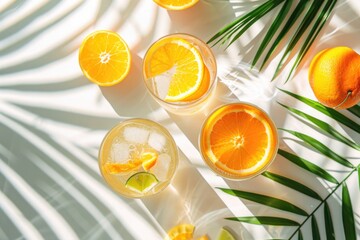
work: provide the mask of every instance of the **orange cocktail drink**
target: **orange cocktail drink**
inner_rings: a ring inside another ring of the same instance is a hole
[[[215,88],[216,82],[217,67],[215,58],[211,50],[206,43],[195,37],[187,34],[171,34],[160,39],[150,46],[144,57],[143,64],[143,73],[145,85],[152,96],[162,107],[177,114],[190,114],[201,109]]]
[[[245,103],[235,103],[222,106],[214,111],[205,121],[202,128],[199,142],[202,155],[204,160],[211,169],[216,173],[226,178],[237,180],[247,179],[262,173],[268,167],[275,157],[278,149],[278,137],[275,125],[268,115],[261,109],[251,104]]]
[[[105,137],[101,145],[99,153],[99,166],[103,177],[109,186],[117,192],[126,197],[137,198],[153,195],[163,190],[169,185],[177,167],[178,161],[178,152],[177,147],[171,135],[164,127],[157,123],[146,119],[138,119],[136,118],[123,121],[110,130]]]

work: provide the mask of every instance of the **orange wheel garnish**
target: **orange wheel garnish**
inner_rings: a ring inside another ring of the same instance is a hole
[[[110,31],[103,30],[94,32],[87,36],[83,41],[79,51],[79,63],[82,71],[87,78],[100,86],[112,86],[122,81],[127,75],[130,69],[131,57],[129,49],[125,42],[117,33]]]
[[[146,79],[155,78],[164,74],[168,75],[171,79],[169,88],[164,101],[172,102],[181,101],[186,99],[197,93],[203,84],[204,70],[205,66],[200,52],[192,43],[184,39],[177,37],[172,37],[168,38],[162,38],[150,47],[144,59],[144,71]]]
[[[267,166],[272,160],[276,153],[278,144],[277,133],[276,129],[273,123],[266,113],[254,106],[248,104],[241,103],[225,105],[216,110],[205,122],[201,133],[200,146],[202,152],[205,160],[212,169],[216,172],[227,177],[239,179],[254,176]]]
[[[169,230],[165,239],[166,240],[192,240],[195,227],[196,226],[194,226],[190,224],[182,224],[175,226]]]
[[[163,7],[170,10],[182,10],[188,8],[192,6],[200,0],[152,0],[156,3],[162,7]]]

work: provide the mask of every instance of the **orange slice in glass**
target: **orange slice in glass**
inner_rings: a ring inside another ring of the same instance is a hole
[[[202,131],[200,142],[200,147],[205,159],[210,167],[216,172],[231,178],[245,178],[253,176],[260,172],[272,161],[277,151],[278,143],[276,127],[266,113],[253,105],[242,103],[225,105],[214,111],[212,115],[205,121]]]
[[[197,91],[187,97],[186,97],[181,101],[192,101],[198,99],[204,95],[208,90],[210,86],[210,75],[209,71],[205,65],[204,68],[204,74],[200,85]]]
[[[180,101],[196,93],[200,88],[204,74],[204,68],[205,68],[201,54],[193,44],[186,40],[176,37],[171,38],[162,38],[150,47],[144,59],[144,72],[147,79],[156,77],[160,75],[167,75],[170,79],[170,85],[166,96],[165,101],[173,102]]]
[[[108,173],[113,174],[125,173],[130,172],[137,169],[141,166],[142,162],[143,161],[139,160],[135,159],[136,160],[131,160],[125,163],[109,162],[105,163],[104,166],[105,169]]]
[[[153,0],[154,2],[163,7],[170,10],[182,10],[188,8],[192,6],[200,0]]]
[[[80,67],[84,75],[90,80],[100,86],[112,86],[122,81],[127,75],[129,71],[131,63],[131,57],[129,49],[125,41],[115,32],[105,30],[101,30],[92,33],[85,38],[82,43],[79,50],[79,61]]]
[[[193,225],[189,224],[182,224],[175,226],[169,230],[166,237],[165,236],[165,240],[192,240],[195,227]]]
[[[158,156],[157,152],[153,151],[148,151],[150,152],[145,152],[141,154],[141,158],[142,166],[146,172],[147,171],[149,170],[156,164]]]

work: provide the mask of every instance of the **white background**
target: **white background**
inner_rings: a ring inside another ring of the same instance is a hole
[[[216,234],[222,226],[227,226],[240,238],[251,239],[288,238],[296,228],[288,227],[263,227],[227,221],[223,217],[258,215],[267,215],[285,217],[301,222],[304,218],[247,201],[231,197],[217,190],[216,187],[229,187],[272,196],[286,200],[300,207],[309,213],[319,205],[318,201],[305,196],[260,176],[248,181],[240,182],[225,181],[210,171],[204,164],[198,151],[198,136],[202,122],[215,107],[228,102],[247,101],[262,107],[274,120],[277,126],[306,133],[318,139],[354,164],[359,164],[359,153],[313,129],[303,121],[294,117],[278,105],[277,101],[298,108],[331,124],[340,132],[359,143],[360,135],[280,92],[277,87],[314,99],[307,77],[307,71],[310,59],[319,51],[325,48],[346,45],[360,53],[360,6],[358,0],[339,0],[329,20],[294,78],[284,85],[287,70],[274,81],[270,81],[281,52],[273,56],[272,61],[262,72],[249,69],[248,64],[252,59],[264,33],[271,23],[276,11],[266,16],[245,33],[243,37],[226,50],[222,47],[212,47],[218,62],[218,84],[215,95],[202,112],[187,116],[179,116],[166,112],[148,94],[142,81],[141,71],[142,59],[149,45],[166,34],[182,32],[192,34],[205,41],[233,19],[255,6],[257,2],[202,0],[190,9],[176,12],[163,9],[150,0],[58,1],[20,1],[2,0],[0,4],[0,229],[0,239],[162,239],[171,227],[180,223],[190,223],[196,225],[196,234]],[[109,129],[122,120],[134,117],[146,118],[159,122],[171,132],[180,150],[180,164],[173,182],[167,189],[156,196],[141,200],[127,199],[119,196],[106,186],[99,173],[97,162],[97,153],[101,140]],[[98,29],[106,29],[118,32],[129,45],[132,56],[132,65],[129,76],[121,83],[113,87],[101,88],[91,83],[82,75],[77,58],[79,45],[86,35]],[[296,153],[327,170],[340,181],[347,175],[348,170],[298,142],[290,135],[280,132],[281,142],[280,147]],[[317,178],[278,156],[269,170],[298,181],[308,186],[325,198],[334,186]],[[341,216],[341,188],[328,201],[331,207],[337,240],[344,238]],[[359,191],[357,174],[353,174],[347,181],[355,213],[357,236],[360,237],[360,222]],[[322,237],[325,238],[323,212],[319,210],[316,214]],[[310,239],[311,227],[309,220],[303,228],[304,239]],[[358,122],[360,121],[346,111],[341,112]]]

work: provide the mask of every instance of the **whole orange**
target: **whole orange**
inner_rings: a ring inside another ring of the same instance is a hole
[[[313,59],[309,68],[309,82],[314,93],[319,102],[326,106],[338,109],[344,109],[349,108],[357,104],[360,100],[360,55],[350,48],[343,46],[326,49],[318,53]]]

